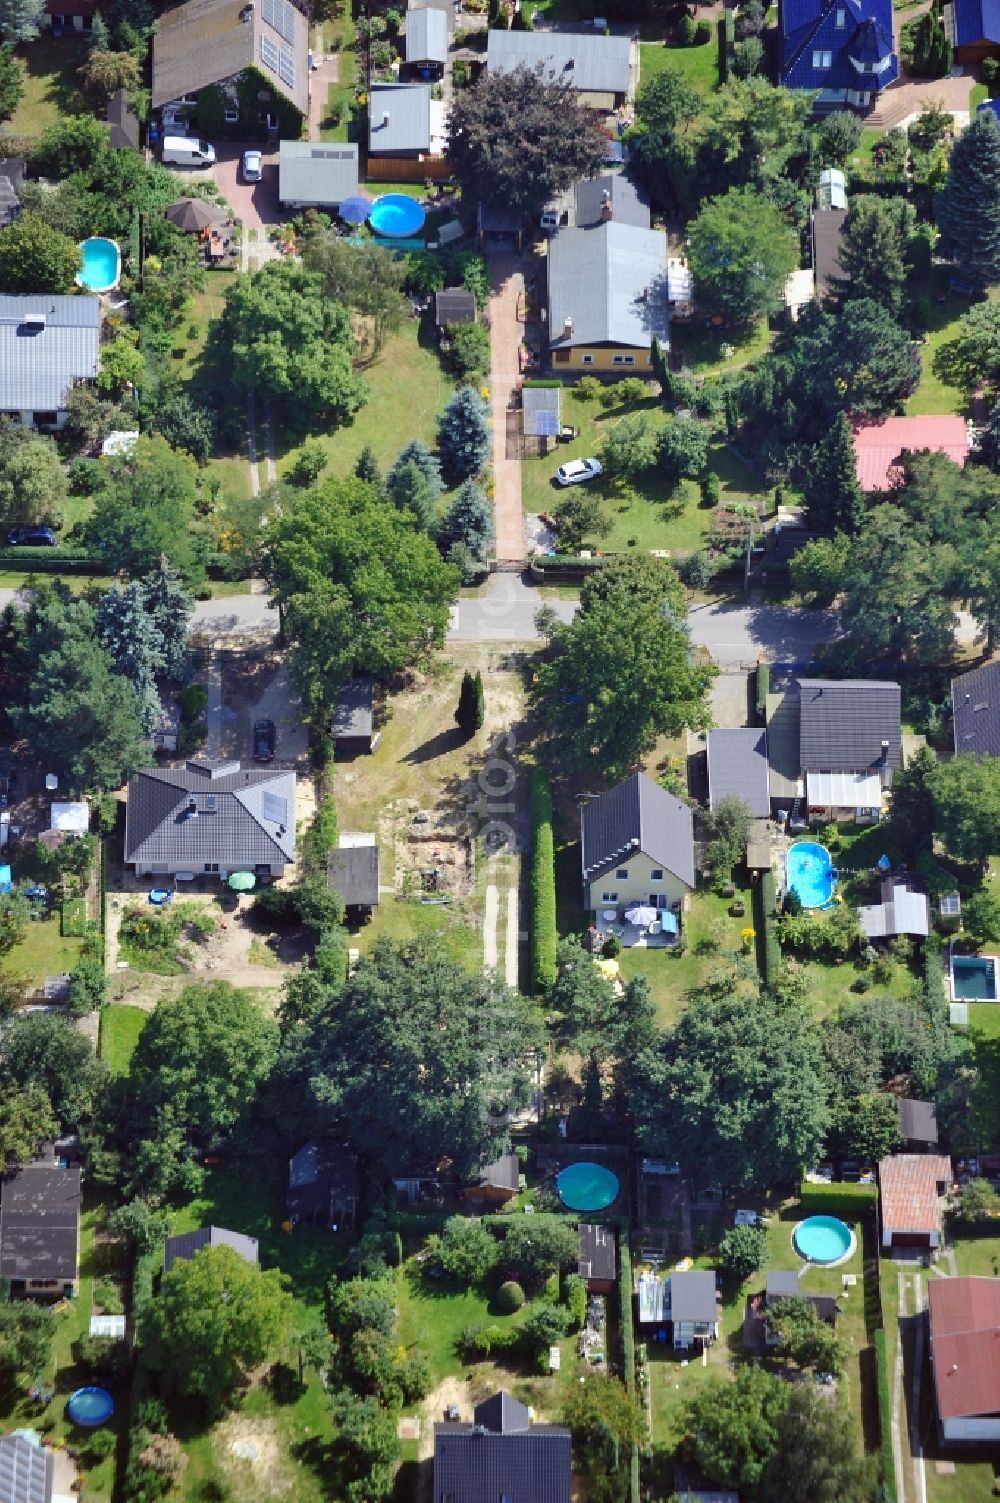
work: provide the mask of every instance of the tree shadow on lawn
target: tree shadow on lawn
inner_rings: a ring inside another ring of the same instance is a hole
[[[472,740],[460,727],[454,726],[438,733],[406,754],[402,760],[407,764],[416,765],[433,760],[459,748]]]

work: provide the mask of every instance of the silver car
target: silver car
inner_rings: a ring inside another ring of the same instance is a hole
[[[242,160],[242,175],[245,183],[255,183],[261,181],[262,175],[262,152],[258,150],[248,150],[243,153]]]

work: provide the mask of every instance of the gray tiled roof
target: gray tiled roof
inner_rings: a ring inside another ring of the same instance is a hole
[[[256,1264],[259,1260],[258,1239],[222,1227],[210,1226],[187,1233],[169,1237],[164,1240],[163,1270],[168,1273],[176,1262],[191,1259],[205,1246],[229,1246],[248,1262]]]
[[[348,681],[340,691],[338,702],[331,719],[331,732],[334,740],[342,738],[371,737],[373,729],[373,681],[369,676],[361,675]]]
[[[579,1228],[580,1249],[578,1272],[582,1278],[597,1280],[613,1280],[616,1275],[616,1248],[614,1230],[610,1225],[580,1223]]]
[[[107,105],[106,118],[110,127],[109,138],[111,146],[117,149],[133,149],[138,148],[140,137],[140,128],[138,118],[130,106],[129,95],[123,87],[113,93]]]
[[[337,848],[329,853],[327,865],[327,883],[341,898],[346,905],[376,906],[379,900],[379,847],[375,844]]]
[[[0,1503],[50,1503],[52,1496],[54,1469],[54,1457],[51,1449],[33,1443],[23,1436],[11,1434],[0,1437]]]
[[[710,807],[714,809],[720,798],[727,794],[735,794],[744,799],[755,816],[767,816],[770,811],[769,774],[766,731],[759,728],[719,728],[707,732],[707,758]]]
[[[975,753],[1000,757],[1000,660],[995,660],[954,679],[951,686],[954,722],[954,748],[956,753]]]
[[[504,1155],[490,1163],[482,1166],[472,1183],[489,1186],[495,1188],[517,1191],[520,1180],[520,1162],[515,1151]]]
[[[651,222],[649,203],[644,193],[624,172],[613,172],[593,179],[577,182],[575,189],[575,223],[578,228],[592,227],[602,222],[602,213],[606,194],[611,207],[614,222],[630,225],[649,230]]]
[[[425,83],[388,84],[377,83],[372,85],[369,100],[369,151],[374,155],[386,155],[398,151],[429,151],[431,139],[430,112],[431,92],[430,85]]]
[[[813,216],[812,229],[814,267],[817,295],[822,298],[834,291],[833,284],[836,279],[843,278],[844,274],[839,258],[839,252],[844,222],[848,212],[842,208],[816,209]]]
[[[32,294],[28,295],[0,295],[0,411],[58,411],[65,408],[67,395],[76,380],[95,378],[98,372],[100,336],[100,304],[97,296]],[[45,315],[44,327],[28,326],[24,319],[29,315]]]
[[[935,1103],[905,1098],[900,1098],[898,1102],[901,1135],[904,1139],[919,1143],[937,1144],[939,1135]]]
[[[556,348],[609,343],[647,349],[654,338],[667,339],[667,247],[664,232],[613,221],[589,229],[567,228],[557,233],[549,243],[548,260],[550,346]],[[565,333],[566,321],[572,322],[572,333]]]
[[[862,771],[879,768],[891,772],[901,767],[901,692],[898,684],[884,681],[846,680],[840,681],[800,679],[800,763],[803,771]]]
[[[185,769],[145,769],[130,781],[127,796],[125,847],[125,861],[143,866],[161,863],[181,863],[197,871],[210,862],[229,869],[291,864],[295,856],[295,773],[278,769],[242,768],[239,763],[210,764],[191,761]]]
[[[642,773],[636,773],[585,805],[581,813],[582,861],[584,880],[587,884],[639,851],[674,874],[692,888],[695,883],[695,867],[692,810]]]
[[[279,149],[279,200],[283,203],[305,203],[318,206],[338,206],[358,191],[358,147],[356,143],[334,143],[281,141]]]
[[[59,1168],[49,1163],[28,1163],[7,1176],[0,1190],[0,1275],[14,1279],[70,1281],[76,1279],[78,1268],[79,1217],[82,1198],[80,1167]]]
[[[411,8],[407,11],[405,26],[405,58],[408,63],[434,62],[444,65],[448,56],[448,16],[444,10],[434,7]]]
[[[506,1393],[499,1393],[475,1407],[473,1423],[436,1423],[432,1503],[515,1503],[571,1503],[571,1433],[562,1427],[531,1424],[528,1409]]]
[[[435,295],[435,323],[439,327],[454,323],[476,322],[477,312],[474,294],[468,289],[461,287],[441,289]]]
[[[187,0],[160,15],[153,38],[152,79],[152,104],[155,109],[239,74],[252,66],[274,91],[284,96],[304,115],[308,110],[308,20],[301,9],[283,0],[274,7],[260,0],[247,10],[238,0]],[[264,62],[264,49],[269,57],[273,46],[275,59],[286,53],[292,66],[292,84]],[[271,22],[279,14],[288,37]]]
[[[912,891],[903,883],[888,879],[881,885],[881,900],[879,904],[862,906],[858,911],[862,929],[868,938],[883,938],[901,935],[924,937],[928,935],[930,928],[929,900],[925,894]]]
[[[489,30],[487,65],[492,72],[509,72],[522,65],[532,68],[542,64],[544,81],[569,82],[577,91],[593,93],[627,93],[629,85],[630,40],[628,36],[606,36],[596,33]]]
[[[709,1270],[688,1270],[670,1274],[670,1308],[671,1320],[675,1323],[714,1323],[717,1317],[716,1285],[715,1274]]]

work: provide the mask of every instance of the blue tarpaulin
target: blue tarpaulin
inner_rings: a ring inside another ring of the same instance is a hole
[[[0,865],[0,893],[7,893],[11,891],[12,883],[11,865]]]

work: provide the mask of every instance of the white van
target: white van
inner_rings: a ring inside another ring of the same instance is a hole
[[[215,149],[210,143],[194,138],[166,135],[163,140],[162,151],[162,163],[196,167],[212,165],[216,159]]]

